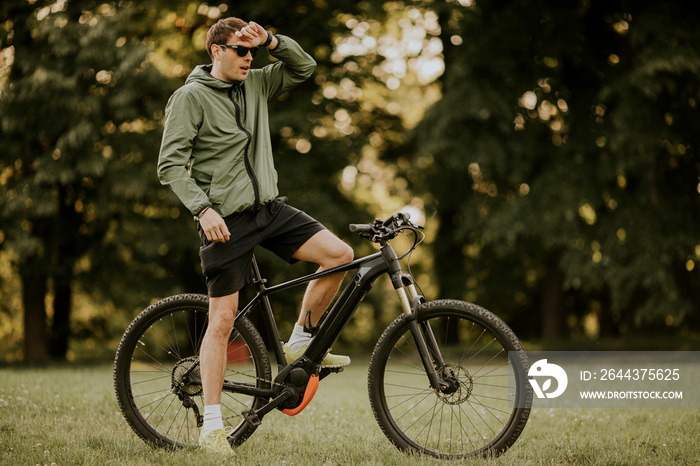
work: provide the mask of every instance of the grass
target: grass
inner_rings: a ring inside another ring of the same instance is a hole
[[[172,452],[155,449],[142,442],[129,428],[120,413],[113,394],[111,369],[109,365],[75,367],[67,366],[40,368],[0,368],[0,464],[15,465],[124,465],[194,465],[227,464],[256,465],[360,464],[367,465],[434,465],[442,462],[426,458],[407,455],[395,449],[383,435],[372,416],[366,389],[366,361],[357,361],[343,373],[330,376],[322,382],[315,398],[306,410],[294,418],[275,412],[268,415],[254,435],[236,451],[236,456],[229,460],[208,455],[196,450]],[[535,409],[523,434],[515,445],[499,459],[489,461],[471,459],[458,464],[492,465],[549,464],[625,465],[700,464],[700,409],[590,409]]]

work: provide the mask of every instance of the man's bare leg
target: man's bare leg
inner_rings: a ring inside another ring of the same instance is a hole
[[[321,272],[351,262],[354,256],[354,252],[350,247],[326,229],[317,233],[299,248],[293,257],[297,259],[315,263],[320,266],[317,272]],[[310,309],[310,321],[306,324],[316,325],[320,317],[330,304],[337,292],[345,275],[340,273],[310,282],[305,293],[299,318],[297,322],[300,326],[304,326],[307,312]]]
[[[208,327],[203,340],[200,352],[200,368],[204,399],[204,425],[201,433],[206,434],[215,430],[224,428],[220,408],[221,390],[224,380],[227,356],[227,345],[233,326],[238,304],[238,292],[234,294],[218,298],[210,298],[209,305]]]
[[[336,274],[310,282],[303,299],[301,311],[298,321],[285,348],[288,361],[298,358],[310,342],[313,337],[311,333],[304,330],[304,324],[315,326],[337,292],[345,274]],[[323,230],[312,237],[294,254],[294,258],[317,263],[320,267],[319,272],[351,262],[354,254],[352,249],[328,231]],[[342,367],[350,364],[350,357],[327,354],[321,364],[327,367]]]

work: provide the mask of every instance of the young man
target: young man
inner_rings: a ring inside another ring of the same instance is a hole
[[[315,62],[294,40],[281,35],[275,36],[256,23],[233,18],[219,20],[207,33],[206,46],[213,64],[196,67],[181,88],[172,95],[166,108],[166,119],[157,172],[161,183],[170,187],[199,222],[201,265],[207,281],[209,299],[209,322],[200,353],[201,372],[204,397],[204,423],[199,441],[202,448],[222,453],[231,453],[221,415],[220,399],[226,364],[226,349],[238,305],[238,293],[250,271],[254,246],[261,245],[291,263],[301,260],[317,263],[322,271],[353,260],[353,250],[308,215],[286,204],[286,198],[278,197],[277,174],[274,167],[268,117],[268,101],[310,77],[316,66]],[[285,350],[289,362],[299,357],[311,341],[311,334],[304,331],[304,323],[314,326],[335,295],[342,280],[342,275],[335,275],[312,282],[306,290],[299,319]],[[251,63],[260,47],[266,48],[278,61],[261,69],[251,69]],[[341,368],[351,362],[348,357],[328,354],[322,364]]]

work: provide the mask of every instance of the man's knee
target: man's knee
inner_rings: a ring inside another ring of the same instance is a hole
[[[354,258],[354,251],[350,246],[343,242],[342,245],[341,258],[340,258],[342,263],[346,263],[351,262]]]
[[[233,328],[238,304],[238,297],[236,292],[236,294],[220,298],[210,298],[209,315],[209,328],[218,334],[228,336]]]
[[[354,257],[354,252],[352,248],[341,240],[338,240],[337,244],[335,245],[329,258],[330,262],[332,262],[332,267],[343,265],[352,261]]]
[[[352,261],[354,256],[353,249],[327,230],[322,230],[315,235],[300,247],[292,257],[296,259],[315,263],[326,269],[342,265]]]
[[[224,333],[229,333],[233,328],[235,320],[235,311],[227,312],[229,311],[218,314],[215,318],[211,319],[209,325],[220,331]]]

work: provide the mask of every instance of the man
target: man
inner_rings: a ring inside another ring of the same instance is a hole
[[[205,45],[213,63],[196,67],[181,88],[172,95],[166,108],[166,119],[158,164],[160,182],[170,187],[197,219],[201,243],[200,256],[209,294],[209,323],[200,352],[200,359],[204,401],[204,423],[199,441],[201,448],[221,453],[231,453],[221,415],[220,399],[226,364],[226,349],[238,305],[238,293],[250,271],[254,246],[261,245],[291,263],[301,260],[317,263],[322,271],[353,260],[353,250],[308,215],[286,204],[286,198],[278,197],[277,178],[272,156],[267,103],[278,95],[309,78],[317,64],[294,40],[281,35],[275,36],[256,23],[233,18],[219,20],[208,32]],[[312,282],[306,290],[299,319],[285,349],[288,362],[298,358],[308,345],[312,336],[303,326],[314,326],[337,292],[343,277],[335,275]],[[265,47],[278,61],[261,69],[250,69],[259,47]],[[350,364],[349,357],[328,354],[321,364],[338,367]]]

